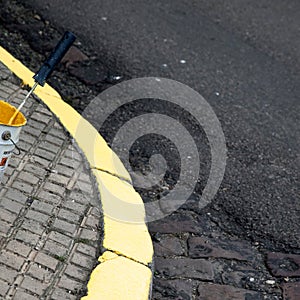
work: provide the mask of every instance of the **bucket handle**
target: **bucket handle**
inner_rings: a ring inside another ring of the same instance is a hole
[[[18,151],[18,153],[13,153],[18,156],[21,154],[21,150],[16,144],[13,140],[12,140],[10,131],[5,131],[4,133],[3,131],[2,138],[3,140],[8,141],[8,140],[12,142],[12,143]]]
[[[17,153],[13,153],[18,156],[21,154],[21,150],[14,141],[10,138],[9,139],[13,144],[18,151]]]

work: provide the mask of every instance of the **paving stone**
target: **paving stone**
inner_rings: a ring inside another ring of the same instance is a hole
[[[5,184],[3,185],[7,185],[8,180],[12,175],[13,174],[14,174],[16,170],[9,165],[8,166],[4,175],[4,178],[3,177],[2,182]],[[6,179],[4,183],[3,179],[5,179]]]
[[[45,138],[47,141],[55,145],[61,146],[64,142],[64,139],[63,138],[59,138],[49,134],[47,134]]]
[[[20,141],[26,142],[30,144],[31,145],[35,144],[37,140],[36,139],[36,138],[30,135],[26,134],[21,134],[20,139]]]
[[[182,241],[178,238],[170,235],[163,235],[158,238],[155,238],[154,243],[153,241],[154,251],[157,257],[158,256],[169,256],[176,255],[180,256],[184,254],[186,250],[184,246],[183,245],[184,241]]]
[[[0,281],[0,296],[3,296],[4,297],[7,292],[9,288],[9,284],[1,280]]]
[[[0,232],[6,234],[10,231],[12,227],[11,228],[11,224],[8,223],[1,220],[0,221]]]
[[[23,181],[32,185],[36,185],[39,181],[39,178],[32,174],[33,173],[25,172],[24,171],[19,174],[18,179]]]
[[[3,220],[7,222],[12,224],[16,219],[17,218],[17,214],[16,214],[4,209],[5,208],[0,208],[0,220]]]
[[[75,147],[71,147],[73,146],[69,147],[67,147],[69,148],[65,150],[64,155],[65,156],[70,159],[82,162],[83,161],[82,157],[78,152]],[[86,181],[89,182],[89,181],[90,180]],[[79,177],[80,179],[80,176]]]
[[[92,194],[93,190],[93,188],[91,184],[81,181],[77,181],[74,188],[83,192],[84,193],[88,194]]]
[[[11,225],[8,223],[0,220],[0,231],[2,236],[6,235],[10,230],[11,229]]]
[[[31,210],[29,210],[26,214],[26,218],[36,221],[44,223],[48,221],[49,217],[50,216],[43,213],[37,211]]]
[[[30,159],[30,161],[34,163],[38,166],[45,168],[48,168],[50,164],[50,161],[41,157],[37,156],[38,155],[33,155]]]
[[[101,208],[96,206],[97,207],[92,207],[90,211],[90,214],[99,218],[101,217]]]
[[[18,289],[14,297],[17,300],[36,300],[41,298],[37,295],[35,296],[31,294],[30,294],[24,290],[22,289]]]
[[[60,151],[61,147],[52,143],[51,143],[47,141],[41,141],[43,142],[39,143],[39,148],[45,150],[49,151],[55,154],[56,154]]]
[[[5,196],[8,198],[21,203],[24,204],[27,198],[27,196],[23,193],[17,190],[11,188],[6,192]]]
[[[81,172],[78,179],[83,182],[84,182],[90,183],[91,179],[90,181],[90,176],[87,174],[83,172]]]
[[[37,129],[30,126],[24,126],[23,130],[23,134],[25,133],[34,137],[37,138],[39,137],[42,131],[42,130]]]
[[[73,168],[69,168],[68,166],[59,165],[58,164],[55,168],[56,171],[60,174],[70,177],[72,177],[74,173],[75,172]]]
[[[58,260],[44,253],[40,252],[39,252],[35,258],[34,260],[35,262],[44,266],[52,270],[55,270],[59,262]]]
[[[39,239],[39,235],[33,233],[23,229],[20,230],[19,229],[15,237],[18,240],[25,243],[26,244],[33,246],[35,246]]]
[[[26,276],[21,284],[21,287],[38,295],[42,295],[43,291],[47,288],[48,285],[38,280],[28,276]]]
[[[183,300],[192,300],[193,298],[193,291],[194,285],[192,281],[190,280],[170,280],[154,279],[153,292],[152,300],[166,300],[170,299]]]
[[[97,241],[98,237],[98,231],[87,229],[82,229],[79,236],[80,239],[84,239],[92,241]]]
[[[60,244],[65,245],[63,246],[67,247],[71,244],[72,238],[71,238],[68,236],[60,233],[56,231],[51,231],[51,233],[49,235],[49,239],[53,240],[59,243]]]
[[[267,254],[267,264],[271,271],[271,272],[274,276],[281,277],[300,277],[300,255],[291,254],[279,253],[272,253],[272,252]]]
[[[35,198],[32,204],[31,203],[31,208],[35,209],[36,211],[40,211],[47,214],[51,215],[53,209],[53,205],[51,205],[42,201],[40,201],[36,199]]]
[[[48,191],[43,190],[39,192],[38,197],[39,198],[46,201],[51,203],[54,204],[59,204],[61,202],[62,198],[61,196],[57,195],[54,194]]]
[[[12,187],[17,189],[28,194],[31,194],[32,193],[34,189],[31,185],[26,183],[23,181],[14,181],[12,185]]]
[[[190,237],[188,240],[189,253],[189,257],[194,258],[201,258],[206,257],[221,258],[232,259],[244,261],[253,261],[255,258],[255,256],[250,245],[236,241],[225,240],[217,239],[213,239],[205,237]]]
[[[7,198],[3,198],[5,199],[1,199],[0,204],[0,206],[9,211],[15,213],[19,214],[19,213],[24,207],[23,205],[15,201],[11,200]]]
[[[89,271],[80,267],[76,266],[73,264],[69,264],[66,269],[64,273],[71,277],[72,277],[79,281],[83,281],[84,282],[87,277],[88,279],[89,273]]]
[[[62,185],[67,186],[67,185],[69,181],[71,179],[65,176],[53,173],[51,175],[50,173],[49,180],[52,182]]]
[[[48,134],[53,136],[56,137],[63,139],[66,139],[67,133],[62,130],[60,129],[62,129],[60,125],[59,124],[59,129],[55,128],[51,128],[51,129]],[[57,122],[56,124],[58,124]]]
[[[59,162],[60,164],[68,167],[70,166],[75,169],[77,170],[79,167],[81,163],[78,161],[74,160],[70,158],[64,157],[62,157]]]
[[[38,178],[42,178],[46,175],[47,171],[45,169],[35,165],[31,163],[27,163],[24,168],[24,170],[35,175],[36,176],[40,177]]]
[[[22,224],[21,229],[23,229],[31,232],[35,234],[41,235],[45,230],[45,224],[39,222],[34,220],[26,219],[25,219]]]
[[[283,299],[286,300],[299,300],[300,296],[300,282],[295,282],[293,283],[286,283],[282,284],[283,294]]]
[[[95,229],[97,229],[99,225],[99,218],[97,218],[91,215],[89,215],[86,220],[85,225],[91,227]]]
[[[44,186],[45,189],[48,190],[48,191],[60,196],[64,196],[65,192],[65,188],[59,185],[48,182],[46,182]]]
[[[195,233],[201,233],[203,230],[203,223],[199,218],[199,217],[191,215],[192,214],[182,214],[176,213],[169,216],[167,217],[162,220],[155,221],[148,224],[150,232],[171,233],[182,233],[186,232]]]
[[[241,287],[248,286],[255,290],[255,289],[259,289],[267,287],[268,286],[264,283],[266,282],[262,280],[262,275],[256,270],[254,270],[249,267],[249,269],[238,270],[234,270],[234,271],[230,268],[231,269],[224,271],[225,267],[224,266],[220,266],[220,270],[219,272],[221,275],[222,280],[223,284],[230,285],[239,286]]]
[[[71,291],[69,291],[62,289],[58,289],[57,287],[53,293],[51,299],[52,300],[76,300],[78,299],[77,296],[71,294]]]
[[[45,124],[42,123],[35,120],[30,117],[27,121],[26,127],[27,126],[32,127],[42,131],[45,127]]]
[[[30,149],[32,145],[23,141],[19,141],[18,146],[21,150],[21,151],[28,152],[29,152]]]
[[[11,251],[24,257],[27,257],[29,254],[31,250],[31,247],[28,246],[23,243],[20,242],[16,240],[12,240],[7,244],[6,249]]]
[[[77,252],[75,252],[71,260],[72,263],[78,266],[80,266],[84,268],[90,269],[94,264],[94,258],[89,256],[87,256]]]
[[[207,260],[203,259],[178,258],[155,258],[154,263],[155,261],[155,274],[158,274],[163,277],[174,278],[191,278],[203,280],[213,280],[214,275],[212,263]]]
[[[85,195],[82,193],[78,191],[71,191],[71,195],[70,193],[69,198],[71,200],[73,200],[79,203],[86,204],[86,195]]]
[[[4,265],[0,265],[0,279],[7,282],[11,284],[14,280],[18,273],[15,269],[12,269]]]
[[[82,287],[82,283],[77,281],[76,280],[69,277],[65,275],[63,275],[59,281],[58,286],[65,289],[69,290],[76,294],[76,293],[80,291]]]
[[[16,169],[20,164],[22,160],[24,154],[21,153],[21,155],[17,156],[12,155],[12,156],[9,162],[10,167],[13,167],[11,168]]]
[[[30,265],[30,267],[26,274],[39,280],[45,283],[49,283],[51,280],[54,273],[48,269],[41,267],[41,265],[34,263]]]
[[[82,51],[75,46],[71,46],[69,50],[62,60],[62,63],[65,63],[67,68],[71,65],[75,63],[75,62],[79,62],[87,60],[88,58]]]
[[[64,261],[66,258],[66,256],[68,249],[62,245],[50,240],[47,240],[43,248],[43,250],[50,253],[56,257],[58,257],[62,260]]]
[[[14,170],[15,169],[19,166],[21,161],[21,157],[12,156],[9,162],[10,168],[11,166]]]
[[[69,200],[65,201],[62,205],[64,207],[70,210],[77,212],[79,214],[84,215],[85,212],[87,208],[87,206],[79,203],[74,200]]]
[[[20,269],[24,262],[24,260],[22,257],[8,251],[2,251],[0,255],[0,259],[1,263],[2,263],[16,270],[20,270]]]
[[[64,219],[70,222],[75,223],[79,223],[81,216],[72,212],[71,212],[68,210],[64,209],[60,209],[58,215],[59,218]]]
[[[226,285],[213,284],[205,283],[201,283],[198,287],[198,295],[195,300],[263,300],[263,296],[259,293],[244,289],[241,289]]]
[[[97,252],[95,248],[89,245],[83,244],[84,243],[79,243],[77,246],[76,251],[80,252],[84,254],[92,257],[96,257],[96,252]]]
[[[44,114],[38,112],[34,112],[31,116],[30,118],[33,120],[38,121],[40,123],[48,124],[49,122],[52,118],[51,116],[48,116]]]
[[[57,218],[54,222],[53,224],[53,228],[59,230],[63,232],[65,231],[71,234],[73,234],[76,230],[76,226],[78,225],[73,224]]]
[[[53,117],[53,116],[52,114],[46,106],[42,104],[39,104],[37,109],[37,113],[38,112],[47,116],[49,116]]]

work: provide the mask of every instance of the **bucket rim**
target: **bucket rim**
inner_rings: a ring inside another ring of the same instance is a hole
[[[0,121],[0,126],[11,127],[21,127],[25,125],[26,125],[27,121],[26,117],[25,117],[21,111],[18,112],[18,116],[20,115],[23,120],[23,122],[20,122],[16,124],[7,124]],[[18,109],[9,103],[3,100],[0,100],[0,105],[3,105],[10,108],[12,110],[12,114],[13,113]]]

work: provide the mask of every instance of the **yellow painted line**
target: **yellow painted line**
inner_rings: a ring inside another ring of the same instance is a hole
[[[145,223],[145,213],[143,201],[135,191],[131,184],[121,179],[122,178],[131,182],[130,176],[118,157],[108,146],[105,141],[93,126],[70,106],[62,100],[60,96],[53,88],[47,84],[43,87],[37,86],[35,93],[47,106],[60,121],[76,142],[86,157],[97,182],[104,214],[104,237],[102,246],[108,250],[99,259],[100,264],[93,270],[88,286],[88,295],[81,299],[86,300],[106,299],[139,300],[148,300],[152,279],[152,273],[149,267],[152,262],[153,254],[153,248],[150,236]],[[3,48],[0,45],[0,61],[5,65],[26,84],[32,87],[34,83],[32,72]],[[111,173],[119,177],[112,176]]]
[[[100,259],[100,263],[94,271],[91,279],[88,284],[89,295],[80,299],[84,300],[97,299],[121,300],[126,299],[135,300],[148,299],[151,286],[152,274],[149,268],[126,258],[119,256],[111,252],[105,252]],[[132,270],[129,273],[128,270]]]
[[[153,251],[152,243],[145,221],[145,212],[144,205],[139,195],[130,184],[124,181],[105,173],[93,169],[93,172],[98,181],[104,215],[104,234],[103,247],[142,263],[146,265],[152,261]]]

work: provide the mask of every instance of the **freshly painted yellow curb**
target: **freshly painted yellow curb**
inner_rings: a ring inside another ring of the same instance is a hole
[[[119,253],[134,260],[147,265],[152,261],[153,251],[152,243],[145,221],[145,212],[143,203],[139,195],[130,184],[108,174],[93,169],[93,172],[98,181],[104,215],[104,234],[103,247],[116,253]]]
[[[88,286],[88,295],[81,299],[88,300],[105,299],[139,300],[148,299],[151,285],[152,273],[149,266],[152,262],[153,254],[153,248],[150,236],[145,223],[145,212],[143,202],[140,196],[136,193],[131,184],[119,178],[131,181],[130,176],[118,157],[108,146],[96,129],[69,105],[63,101],[58,93],[47,84],[43,87],[37,87],[35,93],[48,107],[59,120],[74,139],[86,157],[95,176],[101,196],[104,218],[104,237],[102,246],[108,250],[99,259],[99,264],[92,273]],[[4,49],[0,45],[0,61],[4,64],[27,85],[31,86],[35,83],[32,78],[33,73]]]
[[[99,260],[100,264],[96,268],[91,279],[88,284],[89,296],[81,298],[82,300],[99,299],[121,300],[126,299],[135,300],[148,299],[151,286],[152,274],[149,268],[124,257],[115,254],[111,252],[105,252]]]

